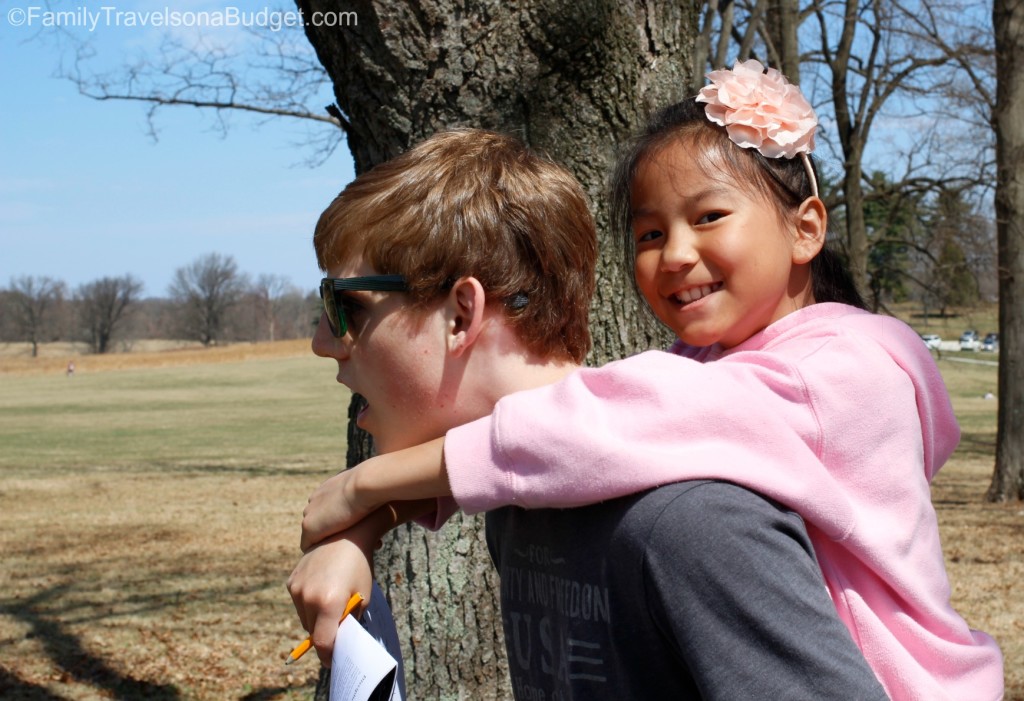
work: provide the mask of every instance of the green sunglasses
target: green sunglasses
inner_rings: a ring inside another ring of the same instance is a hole
[[[349,312],[345,297],[338,293],[345,290],[364,291],[390,291],[405,292],[409,290],[405,276],[399,275],[375,275],[371,276],[344,278],[322,278],[320,286],[320,291],[325,313],[332,333],[335,337],[342,338],[347,333],[350,326]]]

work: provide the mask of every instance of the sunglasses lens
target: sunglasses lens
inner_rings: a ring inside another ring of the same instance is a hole
[[[347,330],[344,318],[340,312],[337,299],[332,285],[328,280],[321,284],[321,296],[323,303],[326,316],[333,335],[340,338],[345,335]]]

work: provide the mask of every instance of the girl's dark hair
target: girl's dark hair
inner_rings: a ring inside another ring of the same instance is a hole
[[[753,184],[768,201],[773,203],[781,214],[797,208],[814,193],[801,158],[767,158],[754,149],[737,147],[729,138],[726,130],[707,119],[704,106],[692,97],[658,111],[620,157],[610,183],[610,214],[612,226],[616,229],[627,269],[631,269],[635,262],[635,243],[632,228],[631,187],[639,167],[644,160],[672,142],[682,142],[691,147],[694,162],[710,180],[743,179]],[[811,263],[812,288],[816,302],[838,302],[866,309],[866,305],[856,287],[842,255],[827,243]],[[809,157],[816,181],[820,182],[813,157]],[[635,290],[642,298],[633,276]]]

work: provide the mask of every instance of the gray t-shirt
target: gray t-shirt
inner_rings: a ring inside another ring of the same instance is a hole
[[[501,606],[513,691],[519,701],[622,699],[886,699],[885,693],[835,613],[801,517],[744,488],[724,482],[689,481],[587,507],[528,511],[511,506],[487,514],[487,541],[501,580]]]

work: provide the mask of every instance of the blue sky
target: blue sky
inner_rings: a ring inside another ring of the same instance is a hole
[[[155,143],[148,133],[144,106],[127,102],[98,102],[80,95],[71,81],[54,77],[57,67],[71,59],[42,24],[45,0],[0,0],[0,288],[17,275],[45,275],[66,281],[71,288],[100,277],[133,274],[144,282],[146,296],[164,296],[175,270],[209,252],[232,255],[246,275],[277,274],[310,291],[319,278],[310,247],[311,230],[319,213],[353,176],[351,158],[344,144],[318,169],[303,165],[312,151],[300,145],[308,127],[284,118],[267,120],[235,113],[226,139],[215,131],[213,115],[188,107],[163,108],[156,120],[161,138]],[[99,20],[93,32],[78,27],[77,36],[88,36],[98,54],[94,63],[101,67],[121,66],[140,56],[155,55],[166,30],[112,25]],[[234,9],[251,14],[276,7],[293,8],[287,0],[228,4],[235,0],[108,0],[92,3],[51,1],[54,9],[103,13],[107,7],[125,13]],[[933,132],[934,120],[919,117],[914,121],[893,113],[877,120],[868,152],[868,168],[900,169],[896,151],[907,150],[914,137]],[[249,37],[243,28],[171,29],[179,39],[193,39],[200,33],[209,40],[239,46]],[[825,147],[818,150],[826,169],[836,172],[841,161]],[[317,111],[334,99],[327,90],[313,102]],[[33,12],[34,26],[14,26]],[[827,114],[822,115],[823,129],[832,127]]]
[[[0,287],[6,287],[14,275],[45,275],[66,281],[71,288],[100,277],[133,274],[144,282],[146,296],[164,296],[175,270],[209,251],[234,256],[242,272],[253,277],[266,272],[283,276],[303,289],[313,290],[319,278],[310,243],[312,228],[320,212],[353,176],[351,158],[344,144],[320,167],[312,169],[303,163],[310,151],[299,146],[304,127],[286,119],[260,120],[244,115],[234,115],[226,139],[214,131],[212,117],[187,107],[166,108],[158,116],[159,142],[148,136],[144,106],[120,101],[100,102],[81,96],[72,82],[54,77],[62,52],[35,27],[13,26],[10,11],[46,6],[39,0],[9,0],[0,4]],[[159,31],[149,28],[101,25],[90,34],[100,63],[113,66],[158,44]],[[95,7],[116,5],[118,9],[212,7],[227,5],[190,0],[150,3],[125,1],[96,3]],[[219,30],[228,42],[237,28]],[[323,105],[334,99],[326,93]]]

